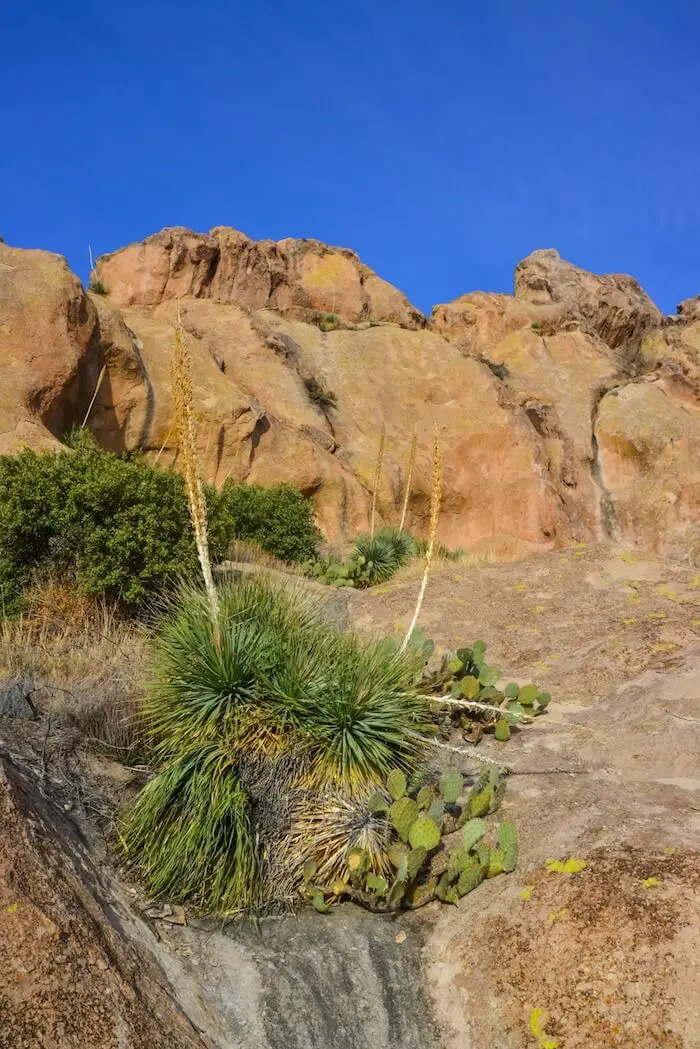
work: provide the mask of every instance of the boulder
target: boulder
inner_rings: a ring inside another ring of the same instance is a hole
[[[607,394],[600,403],[595,426],[602,484],[610,499],[617,535],[641,547],[697,563],[700,559],[700,404],[693,405],[669,391],[662,380],[628,384]]]
[[[663,316],[635,279],[629,275],[613,274],[597,275],[581,269],[562,259],[555,249],[535,251],[519,263],[515,271],[515,299],[532,305],[554,307],[558,315],[560,325],[566,321],[573,321],[592,331],[614,350],[620,351],[621,361],[631,360],[648,330],[662,324]]]
[[[121,306],[154,306],[168,299],[190,296],[230,303],[252,310],[270,307],[286,312],[331,314],[343,322],[395,323],[410,328],[424,328],[426,320],[397,289],[381,279],[350,250],[331,247],[314,240],[253,241],[238,230],[220,226],[203,235],[176,226],[97,260],[96,275],[105,286],[111,301]]]

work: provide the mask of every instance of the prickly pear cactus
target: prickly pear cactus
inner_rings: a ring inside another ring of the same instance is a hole
[[[453,771],[445,773],[440,779],[439,786],[440,793],[445,804],[452,805],[456,803],[463,790],[464,779],[460,772]]]
[[[498,846],[502,850],[504,858],[503,865],[503,870],[508,873],[514,871],[517,865],[518,859],[518,839],[516,827],[511,821],[505,821],[500,824],[498,835]]]
[[[400,839],[406,843],[409,839],[409,832],[412,825],[416,820],[418,816],[418,807],[414,799],[406,797],[401,797],[394,802],[389,811],[390,820]]]
[[[395,801],[405,796],[407,789],[407,780],[405,775],[402,771],[397,769],[390,774],[387,779],[387,788],[391,797]]]
[[[463,832],[463,842],[462,847],[467,853],[471,851],[484,836],[486,834],[487,826],[484,820],[480,818],[472,818],[464,825]]]
[[[439,826],[431,819],[427,817],[419,817],[411,826],[409,832],[409,840],[413,849],[417,849],[422,848],[429,852],[436,848],[440,844],[441,838],[441,831]]]

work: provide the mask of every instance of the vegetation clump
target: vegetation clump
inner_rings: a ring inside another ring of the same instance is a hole
[[[304,380],[304,385],[309,399],[324,413],[337,408],[337,396],[333,391],[326,389],[324,385],[313,376]]]
[[[67,453],[23,451],[16,455],[0,457],[0,601],[6,613],[19,608],[22,594],[39,574],[74,581],[82,593],[116,600],[135,610],[183,576],[190,577],[197,567],[197,547],[190,527],[185,479],[177,472],[159,469],[138,454],[120,458],[99,448],[87,429],[76,434]],[[222,560],[234,538],[253,540],[269,553],[286,561],[304,561],[314,554],[320,538],[309,499],[286,484],[269,489],[227,481],[220,492],[204,485],[211,559]]]

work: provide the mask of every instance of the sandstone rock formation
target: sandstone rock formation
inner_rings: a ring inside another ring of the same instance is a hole
[[[598,276],[581,271],[551,251],[537,251],[516,267],[514,297],[479,293],[464,296],[433,311],[432,327],[456,343],[465,354],[488,362],[542,438],[552,479],[578,539],[604,535],[683,558],[698,559],[700,522],[698,442],[700,438],[700,324],[695,299],[681,304],[677,319],[664,318],[633,278],[618,275]]]
[[[700,309],[694,299],[680,305],[677,319],[664,318],[632,277],[589,275],[550,251],[536,252],[517,266],[514,296],[471,293],[435,309],[430,322],[350,252],[309,241],[255,242],[233,229],[217,228],[205,235],[175,227],[98,260],[97,275],[108,295],[87,294],[59,256],[0,246],[0,377],[2,381],[0,453],[22,446],[53,447],[75,426],[81,424],[97,390],[87,423],[102,444],[117,452],[140,449],[166,465],[178,463],[170,387],[170,368],[177,298],[192,349],[200,444],[207,479],[220,485],[227,476],[262,483],[288,481],[313,496],[322,529],[333,542],[366,528],[379,432],[387,426],[386,461],[378,507],[383,521],[397,521],[413,428],[421,446],[411,503],[411,527],[421,531],[427,518],[433,424],[440,425],[445,456],[445,502],[440,539],[450,545],[511,555],[605,535],[686,557],[697,557],[700,405]],[[631,383],[652,389],[622,393]],[[634,409],[622,414],[612,408],[634,403]]]

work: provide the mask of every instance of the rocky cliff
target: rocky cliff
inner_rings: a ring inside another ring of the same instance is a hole
[[[386,457],[379,511],[386,522],[397,520],[412,432],[418,433],[420,450],[411,505],[411,528],[422,529],[428,511],[432,425],[440,426],[444,455],[445,504],[440,537],[445,543],[510,555],[608,536],[692,561],[700,559],[700,307],[695,299],[681,304],[677,318],[664,317],[632,277],[587,274],[550,251],[535,252],[516,267],[514,296],[476,292],[435,308],[429,320],[349,251],[306,240],[255,242],[233,229],[217,228],[205,235],[171,228],[98,260],[96,276],[106,295],[87,293],[59,255],[0,246],[0,453],[25,445],[53,447],[89,413],[88,424],[102,444],[116,451],[139,449],[178,465],[169,371],[178,299],[192,350],[200,444],[207,479],[220,485],[227,476],[262,483],[288,481],[314,497],[320,523],[330,540],[340,539],[366,527],[379,433],[386,426]]]

